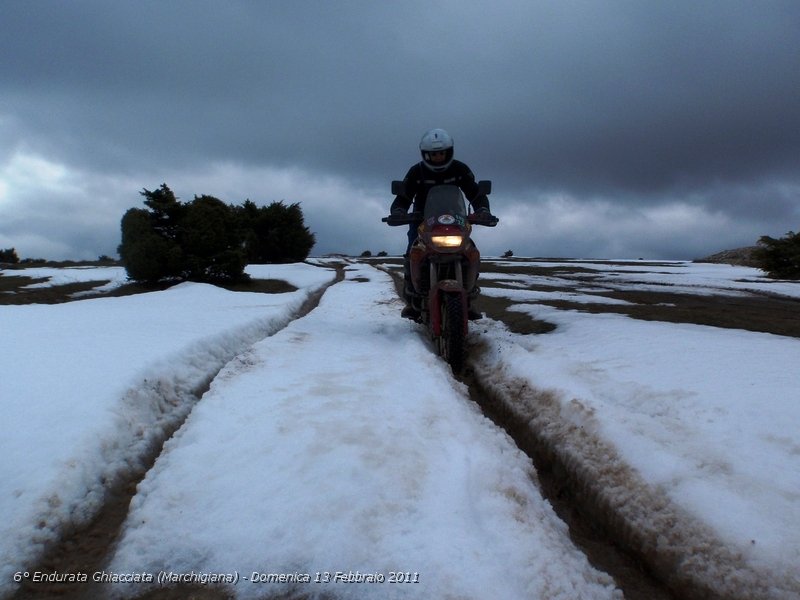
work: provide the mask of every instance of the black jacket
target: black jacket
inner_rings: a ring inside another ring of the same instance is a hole
[[[397,196],[390,207],[393,212],[397,207],[407,211],[413,202],[414,211],[423,212],[428,192],[433,186],[448,184],[459,186],[475,210],[482,208],[489,210],[489,201],[487,195],[479,195],[478,186],[475,180],[475,176],[466,164],[457,160],[453,160],[446,170],[439,172],[433,171],[420,162],[410,168],[404,179],[406,196]]]

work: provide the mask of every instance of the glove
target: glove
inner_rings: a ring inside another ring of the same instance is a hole
[[[488,207],[481,207],[476,209],[470,219],[472,223],[488,226],[494,226],[498,220],[491,213]]]

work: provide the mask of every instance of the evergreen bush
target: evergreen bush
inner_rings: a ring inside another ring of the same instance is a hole
[[[307,258],[315,242],[315,237],[305,225],[302,211],[298,203],[286,205],[282,202],[273,202],[266,206],[258,207],[248,199],[237,211],[248,262],[253,264],[301,262]]]
[[[18,264],[20,261],[15,248],[10,248],[6,249],[0,250],[0,263]]]
[[[211,282],[233,282],[249,279],[244,270],[247,263],[287,263],[305,260],[314,244],[314,236],[304,224],[299,204],[285,205],[280,201],[261,208],[249,200],[240,207],[231,206],[210,195],[195,196],[191,203],[181,203],[165,183],[158,190],[142,190],[147,209],[130,208],[121,220],[122,240],[117,250],[131,280],[153,283],[163,279],[174,278]]]
[[[754,258],[761,264],[761,268],[771,277],[785,279],[800,279],[800,234],[789,231],[784,238],[777,239],[767,236],[762,236],[758,242],[758,247],[753,253]]]
[[[124,215],[121,222],[122,240],[118,248],[118,252],[129,278],[135,281],[154,283],[162,279],[181,277],[183,269],[183,254],[177,242],[168,238],[159,231],[154,223],[153,215],[145,209],[131,208]]]
[[[178,243],[184,254],[184,274],[187,279],[194,281],[238,281],[246,278],[244,271],[246,264],[245,254],[233,210],[222,201],[212,196],[202,195],[186,206],[178,227]]]

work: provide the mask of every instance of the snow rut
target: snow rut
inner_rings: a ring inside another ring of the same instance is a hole
[[[140,486],[109,570],[241,573],[241,580],[228,591],[244,599],[294,592],[301,597],[376,598],[619,598],[609,577],[591,568],[583,555],[566,539],[566,529],[537,491],[529,460],[467,400],[464,386],[449,378],[447,367],[431,356],[416,327],[398,318],[399,306],[383,275],[363,267],[351,270],[348,280],[328,291],[318,310],[253,348],[254,369],[226,368],[235,375],[219,378]],[[420,586],[354,585],[326,577],[339,570],[386,575],[399,568],[419,571]],[[301,573],[311,578],[254,586],[255,569],[262,574]]]
[[[83,499],[55,510],[49,509],[40,524],[33,546],[19,547],[19,557],[25,557],[27,571],[45,574],[45,580],[34,583],[24,578],[16,590],[7,594],[0,587],[0,597],[12,600],[57,598],[79,600],[101,598],[104,594],[102,586],[89,580],[85,582],[59,581],[55,574],[48,582],[46,574],[91,573],[102,571],[113,548],[137,485],[156,461],[165,443],[183,424],[200,398],[223,368],[257,342],[278,332],[294,320],[305,316],[318,305],[327,288],[344,278],[342,265],[329,265],[336,267],[336,277],[296,303],[285,318],[272,318],[190,348],[177,365],[173,362],[162,376],[157,371],[126,393],[123,403],[125,407],[120,417],[125,422],[116,438],[105,443],[103,453],[108,466],[89,487]],[[196,599],[218,597],[213,590],[206,590],[210,595],[193,595]],[[13,567],[15,571],[24,568],[18,564]]]
[[[472,333],[469,368],[463,380],[469,387],[473,398],[487,416],[508,432],[522,450],[533,459],[545,495],[570,527],[573,538],[596,567],[612,575],[628,599],[672,598],[729,600],[797,598],[796,585],[775,573],[756,572],[738,555],[728,550],[712,531],[647,484],[625,464],[609,445],[591,435],[561,410],[560,403],[547,392],[530,388],[529,382],[515,380],[500,369],[496,363],[481,360],[484,350],[480,337]],[[394,272],[398,293],[400,280]]]
[[[709,528],[669,501],[666,496],[649,486],[619,458],[610,446],[587,432],[574,419],[564,415],[559,402],[547,392],[530,388],[528,382],[509,379],[476,356],[473,361],[474,383],[481,391],[483,408],[505,427],[523,449],[534,458],[540,473],[543,467],[556,472],[561,493],[568,496],[571,509],[579,513],[578,519],[590,522],[601,530],[609,540],[639,561],[679,599],[745,600],[797,598],[789,582],[782,582],[776,575],[755,572],[741,557],[726,549]]]

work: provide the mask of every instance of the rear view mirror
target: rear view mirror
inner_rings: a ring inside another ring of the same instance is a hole
[[[478,183],[478,188],[479,194],[484,195],[489,195],[492,190],[492,182],[489,180],[479,180]]]
[[[391,194],[398,196],[406,196],[405,181],[395,180],[391,184]]]

